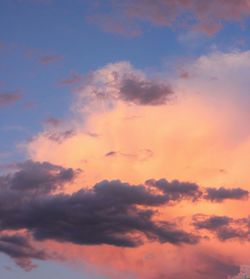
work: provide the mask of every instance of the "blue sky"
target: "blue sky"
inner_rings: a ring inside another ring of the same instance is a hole
[[[18,267],[5,256],[1,255],[0,260],[1,258],[1,276],[6,279],[32,279],[34,278],[41,279],[53,277],[55,278],[59,277],[63,279],[73,278],[76,279],[89,279],[87,278],[100,279],[105,277],[100,277],[86,272],[83,267],[79,265],[77,269],[73,264],[64,265],[58,262],[54,262],[52,261],[48,262],[38,261],[34,261],[34,264],[37,264],[37,268],[36,268],[31,272],[27,272]]]

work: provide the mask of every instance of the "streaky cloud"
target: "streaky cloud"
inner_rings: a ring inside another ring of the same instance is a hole
[[[0,92],[0,108],[3,107],[16,103],[16,102],[22,98],[21,94],[17,89],[16,91],[6,92]]]
[[[129,0],[122,3],[118,1],[113,1],[109,0],[101,5],[94,7],[95,11],[87,17],[88,21],[95,23],[106,31],[114,33],[136,36],[140,35],[143,31],[143,23],[148,23],[155,26],[165,27],[169,28],[174,26],[176,28],[183,29],[183,27],[209,35],[212,35],[219,31],[228,22],[239,22],[250,16],[250,6],[249,1],[245,0],[233,1],[235,0],[212,0],[208,1],[190,0],[159,0],[153,2],[149,0]],[[104,11],[108,8],[113,13],[107,13]]]

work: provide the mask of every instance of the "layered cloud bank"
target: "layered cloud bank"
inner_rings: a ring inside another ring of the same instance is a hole
[[[224,278],[238,274],[240,264],[249,264],[247,256],[249,249],[249,189],[248,159],[246,155],[250,152],[249,107],[249,88],[250,52],[213,53],[181,66],[186,75],[168,75],[164,73],[154,76],[137,69],[127,62],[120,62],[107,65],[89,74],[75,93],[70,116],[66,119],[47,118],[44,123],[44,130],[27,143],[26,150],[30,160],[15,165],[11,173],[1,174],[0,183],[2,245],[0,249],[20,263],[20,259],[24,259],[28,269],[32,266],[30,259],[54,259],[53,248],[65,255],[66,248],[68,257],[88,262],[97,266],[111,278],[125,278],[128,273],[136,278],[178,278],[185,273],[188,278],[200,279],[211,278]],[[11,248],[5,248],[10,237],[21,237],[27,240],[18,241],[19,253],[13,253]],[[34,254],[29,253],[34,245]],[[234,254],[230,252],[233,246]]]

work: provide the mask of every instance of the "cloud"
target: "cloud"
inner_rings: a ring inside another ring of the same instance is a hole
[[[217,189],[215,188],[207,188],[206,191],[204,198],[211,201],[219,202],[223,201],[227,199],[232,199],[238,200],[247,199],[249,194],[250,193],[246,190],[239,188],[226,189],[223,187],[221,187]]]
[[[120,94],[121,98],[126,101],[132,102],[136,104],[147,105],[158,105],[163,104],[167,102],[169,98],[173,93],[172,89],[169,86],[152,81],[148,80],[140,80],[135,76],[129,76],[131,77],[126,77],[121,81]]]
[[[138,105],[146,105],[153,106],[166,104],[172,100],[174,93],[170,85],[165,80],[153,79],[147,76],[141,71],[136,69],[128,62],[116,62],[118,63],[109,64],[102,68],[91,73],[82,86],[77,92],[78,106],[82,109],[91,102],[94,103],[106,102],[107,107],[112,108],[118,100],[123,102]]]
[[[231,222],[231,218],[230,218],[226,216],[212,216],[205,220],[197,222],[195,222],[195,226],[199,229],[217,229],[217,228],[222,226],[227,225]]]
[[[75,130],[73,129],[67,129],[65,130],[59,131],[55,131],[55,132],[51,130],[46,133],[46,136],[48,139],[58,143],[62,143],[65,140],[74,136],[75,134]]]
[[[152,159],[153,154],[152,150],[148,149],[141,149],[143,150],[139,150],[137,153],[131,154],[129,154],[121,152],[111,150],[105,154],[105,157],[114,158],[118,156],[121,156],[129,159],[136,160],[143,162],[143,161],[150,160],[151,157]]]
[[[62,189],[65,183],[71,182],[76,176],[76,172],[69,168],[65,168],[45,162],[41,163],[39,162],[28,161],[16,164],[17,171],[15,172],[0,176],[1,193],[6,192],[15,193],[21,197],[23,195],[29,195],[31,196],[36,195],[47,194],[55,191],[56,190]]]
[[[153,209],[142,208],[137,206],[159,206],[165,203],[167,199],[165,195],[151,193],[149,189],[142,185],[131,185],[118,181],[102,181],[89,190],[83,189],[71,194],[59,194],[49,195],[50,192],[55,190],[57,185],[65,181],[71,180],[73,176],[72,170],[66,170],[53,166],[45,164],[40,164],[30,167],[31,162],[24,166],[31,171],[28,175],[25,171],[18,172],[11,177],[7,176],[7,183],[2,179],[3,188],[8,188],[9,191],[0,191],[1,207],[1,230],[12,230],[25,229],[29,231],[36,240],[44,240],[52,239],[61,242],[69,242],[82,245],[90,245],[107,244],[125,247],[134,247],[143,244],[145,238],[163,243],[167,242],[178,245],[183,243],[194,244],[198,242],[199,238],[191,233],[188,233],[165,221],[158,222],[153,220],[155,213]],[[15,191],[18,191],[18,198],[15,199],[15,203],[11,204],[9,201],[14,198]],[[59,172],[52,176],[47,171]],[[10,184],[10,186],[5,186],[5,184]]]
[[[105,156],[108,157],[112,157],[117,155],[117,152],[113,151],[110,151],[106,153]]]
[[[13,91],[11,92],[1,92],[0,95],[0,108],[6,106],[10,105],[17,102],[17,101],[21,99],[21,95],[19,91]]]
[[[44,124],[50,126],[55,127],[53,128],[60,127],[63,123],[63,121],[57,118],[53,117],[49,117],[44,120]]]
[[[171,275],[182,276],[177,272],[186,264],[187,278],[218,278],[209,274],[204,262],[200,262],[198,256],[196,264],[190,251],[211,250],[211,256],[214,252],[222,254],[215,259],[225,259],[225,263],[231,263],[226,256],[231,256],[235,265],[245,262],[248,256],[249,244],[241,233],[247,231],[246,225],[235,222],[222,226],[217,230],[221,234],[205,229],[198,229],[190,225],[188,216],[192,216],[198,212],[208,217],[214,214],[236,220],[244,218],[249,212],[249,203],[232,198],[213,202],[205,198],[207,185],[214,187],[215,192],[221,186],[227,190],[241,188],[249,191],[250,180],[248,169],[248,159],[246,155],[250,153],[249,128],[249,91],[250,51],[225,53],[214,52],[182,65],[182,69],[188,73],[188,78],[175,77],[168,81],[166,72],[161,74],[161,78],[154,78],[126,62],[109,64],[93,72],[83,81],[82,86],[74,95],[75,99],[72,104],[70,117],[63,128],[75,129],[75,134],[59,142],[49,139],[47,135],[47,127],[28,144],[28,154],[33,160],[44,161],[68,167],[85,169],[82,180],[73,185],[69,185],[65,191],[69,193],[78,193],[81,188],[91,189],[102,180],[110,182],[114,180],[126,181],[130,186],[144,186],[147,195],[154,194],[154,203],[160,196],[167,201],[159,205],[132,204],[127,207],[131,210],[126,216],[130,218],[130,213],[135,215],[134,220],[140,215],[137,209],[154,211],[150,220],[158,228],[149,234],[146,230],[130,232],[123,230],[126,242],[134,235],[136,249],[123,249],[124,246],[104,245],[86,245],[82,250],[80,245],[72,245],[70,241],[56,242],[63,252],[67,249],[70,259],[78,251],[76,259],[93,263],[97,267],[120,272],[117,276],[106,276],[110,278],[123,278],[124,270],[136,274],[134,278],[156,278],[156,274],[162,273],[168,279]],[[169,96],[175,100],[159,105],[144,105],[122,99],[121,90],[122,81],[132,76],[141,81],[152,81],[166,85],[171,84],[174,94]],[[167,222],[164,226],[190,234],[208,236],[210,241],[201,241],[196,245],[179,245],[161,244],[158,227],[162,228],[161,221]],[[149,178],[158,181],[165,177],[168,178],[165,192],[158,187],[146,185],[145,181]],[[141,150],[150,150],[153,155],[146,160],[138,160]],[[178,178],[180,185],[175,189],[172,185],[174,178]],[[61,239],[65,239],[66,229],[58,232],[62,234]],[[115,156],[104,156],[111,151],[116,152]],[[86,133],[90,131],[99,137],[91,137]],[[198,186],[183,188],[185,183]],[[77,223],[70,224],[67,218],[67,225],[76,227]],[[111,231],[112,235],[116,232],[114,224]],[[105,200],[111,199],[112,195],[107,194]],[[42,227],[42,238],[47,236]],[[54,221],[52,235],[56,232]],[[195,273],[198,266],[202,273]],[[69,233],[69,239],[77,239]],[[94,192],[92,196],[101,197]],[[65,201],[72,196],[66,195]],[[174,228],[168,223],[174,222]],[[121,198],[124,203],[125,194]],[[152,252],[154,256],[148,259]],[[139,197],[133,192],[138,201]],[[233,234],[240,237],[232,237]]]
[[[0,221],[1,225],[0,230],[16,232],[20,230],[25,230],[37,241],[52,240],[62,243],[71,243],[79,245],[99,245],[106,244],[119,247],[137,247],[147,242],[169,243],[174,245],[189,244],[197,244],[201,237],[193,232],[189,232],[178,226],[176,221],[169,221],[158,219],[156,210],[171,203],[186,200],[196,201],[201,198],[202,193],[198,185],[192,183],[175,181],[169,182],[164,179],[157,180],[151,179],[140,185],[135,185],[115,180],[111,181],[105,180],[100,182],[89,188],[83,188],[70,194],[64,192],[58,193],[65,184],[73,182],[77,172],[69,168],[65,168],[45,162],[41,163],[31,161],[15,164],[16,171],[0,176]],[[225,240],[231,238],[238,238],[243,239],[244,230],[232,227],[232,219],[215,217],[208,219],[199,219],[194,216],[194,225],[197,230],[204,229],[214,231],[220,240]],[[244,220],[233,221],[238,225],[246,225],[250,221]]]
[[[148,185],[155,186],[166,194],[168,201],[179,201],[183,199],[190,199],[194,201],[198,200],[202,195],[202,193],[197,184],[188,182],[181,182],[177,180],[176,180],[169,182],[165,179],[156,180],[150,179],[152,180],[147,180],[146,183]]]
[[[100,13],[96,13],[86,16],[86,18],[87,22],[91,24],[95,24],[101,27],[105,32],[109,32],[117,34],[124,35],[130,37],[135,37],[139,36],[142,32],[141,28],[139,26],[135,26],[134,24],[127,21],[127,24],[124,23],[124,18],[120,17],[119,15],[117,16],[113,14],[112,16]]]
[[[227,279],[230,277],[228,276],[233,276],[238,274],[240,270],[240,266],[229,258],[220,257],[217,255],[211,255],[203,253],[199,255],[200,259],[200,265],[197,266],[197,278],[204,278],[210,279],[208,278],[221,279]]]
[[[54,63],[62,60],[64,58],[58,55],[45,55],[40,58],[40,63],[46,65]]]
[[[76,73],[72,73],[69,77],[64,79],[60,81],[60,85],[71,85],[76,84],[82,81],[82,76]]]
[[[221,29],[225,23],[233,21],[239,22],[250,16],[250,4],[248,0],[241,0],[237,1],[231,0],[227,1],[223,0],[200,1],[194,0],[159,0],[155,2],[148,0],[130,0],[123,3],[112,1],[107,1],[95,6],[93,15],[88,17],[88,20],[94,22],[103,27],[105,31],[109,31],[115,33],[122,33],[134,35],[138,35],[141,31],[143,26],[142,21],[156,26],[177,27],[186,29],[189,28],[211,35],[215,33]],[[110,13],[104,13],[107,9],[113,11]]]
[[[19,234],[9,235],[11,234],[0,234],[0,252],[4,253],[11,257],[16,263],[18,265],[22,268],[27,271],[29,271],[35,267],[37,266],[32,263],[32,259],[45,260],[49,259],[51,257],[43,251],[38,249],[33,246],[32,245],[27,236]]]
[[[249,237],[249,218],[235,219],[225,216],[213,216],[195,215],[193,218],[193,224],[198,230],[203,229],[207,230],[213,233],[217,236],[219,240],[224,241],[231,239],[250,240]]]
[[[185,199],[189,199],[193,201],[197,201],[203,199],[214,202],[222,202],[225,200],[237,200],[248,199],[248,191],[240,188],[234,188],[228,189],[223,187],[219,188],[205,188],[205,190],[201,187],[194,183],[188,182],[181,182],[177,180],[172,180],[174,181],[169,182],[165,179],[156,180],[150,179],[145,182],[147,186],[148,185],[153,186],[159,189],[164,192],[167,196],[169,201],[179,201]]]

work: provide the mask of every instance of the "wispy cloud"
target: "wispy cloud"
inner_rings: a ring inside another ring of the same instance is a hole
[[[58,62],[64,59],[62,58],[64,57],[57,55],[45,55],[41,57],[40,58],[39,60],[41,64],[46,65]]]
[[[50,259],[50,257],[45,251],[37,249],[35,246],[33,246],[30,240],[27,235],[18,233],[20,234],[0,234],[0,252],[7,254],[10,257],[22,268],[27,271],[29,271],[36,267],[36,265],[32,263],[32,260],[35,259],[42,260],[46,260]]]
[[[20,91],[16,90],[17,91],[1,92],[0,93],[0,108],[6,106],[10,105],[17,102],[17,101],[21,99],[22,96]]]
[[[185,29],[190,28],[195,31],[202,32],[209,35],[212,35],[220,30],[225,22],[239,22],[250,15],[250,6],[249,2],[244,0],[236,1],[213,0],[209,1],[204,1],[188,0],[184,1],[180,0],[160,0],[156,2],[153,2],[149,0],[129,0],[124,2],[108,1],[99,5],[93,5],[94,9],[96,9],[92,16],[88,16],[88,20],[101,26],[106,31],[124,34],[138,35],[143,29],[141,22],[146,22],[156,26],[161,26],[183,28]],[[107,13],[104,12],[107,8],[113,12]]]
[[[72,73],[71,75],[70,73],[70,76],[60,81],[60,85],[73,85],[81,82],[83,79],[81,75],[76,73]]]

